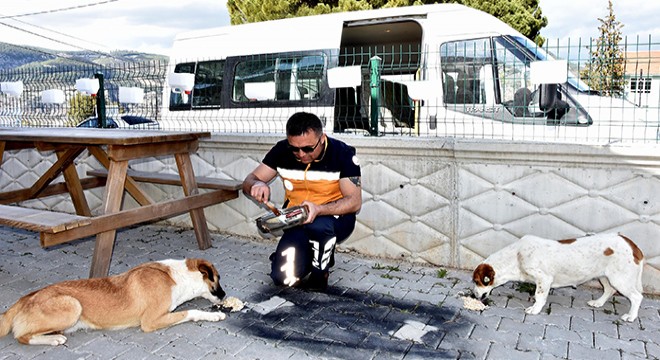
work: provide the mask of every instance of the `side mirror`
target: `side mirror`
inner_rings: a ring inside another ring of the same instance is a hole
[[[539,110],[547,112],[557,109],[558,107],[565,108],[567,105],[558,98],[558,85],[567,81],[568,75],[568,65],[566,60],[548,60],[546,61],[536,61],[531,63],[530,68],[530,72],[531,82],[535,84],[539,84]]]
[[[539,109],[544,112],[553,109],[557,100],[557,84],[543,84],[539,86]]]

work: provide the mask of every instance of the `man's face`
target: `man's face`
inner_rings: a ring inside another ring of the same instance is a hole
[[[323,150],[325,141],[323,135],[318,135],[313,131],[309,131],[299,136],[286,136],[289,144],[289,148],[293,153],[296,158],[304,164],[309,164],[318,158]]]

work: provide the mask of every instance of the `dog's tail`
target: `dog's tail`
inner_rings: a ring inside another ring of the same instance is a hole
[[[8,311],[2,314],[0,314],[0,337],[3,337],[7,335],[12,329],[12,327],[16,311],[15,306],[12,306]]]
[[[6,336],[9,332],[11,329],[11,322],[8,318],[7,314],[1,314],[0,317],[0,337]]]

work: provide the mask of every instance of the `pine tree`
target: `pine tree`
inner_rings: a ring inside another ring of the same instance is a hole
[[[608,0],[608,16],[603,19],[599,18],[601,25],[599,26],[600,36],[594,43],[588,47],[591,53],[591,59],[584,69],[580,73],[582,79],[594,90],[599,91],[602,95],[609,96],[621,96],[624,92],[625,85],[624,72],[624,58],[622,49],[618,46],[622,39],[621,30],[624,25],[617,21],[613,10],[612,1]]]

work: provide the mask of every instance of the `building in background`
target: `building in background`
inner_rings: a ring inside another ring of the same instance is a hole
[[[656,107],[660,106],[660,50],[653,50],[651,51],[645,51],[629,52],[625,53],[625,75],[626,81],[625,94],[626,98],[639,106],[646,107]]]

